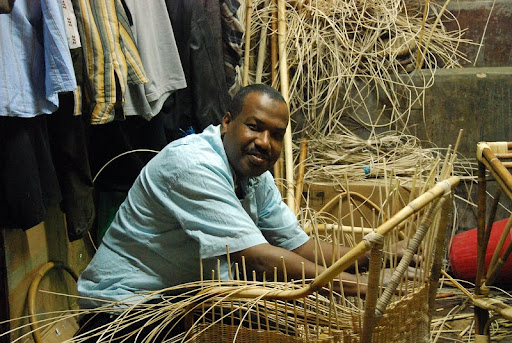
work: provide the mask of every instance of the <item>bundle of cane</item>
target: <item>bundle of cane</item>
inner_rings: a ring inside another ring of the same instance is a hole
[[[467,61],[460,48],[462,44],[474,44],[463,37],[464,29],[447,30],[444,23],[451,22],[457,26],[457,20],[444,5],[426,1],[424,5],[402,0],[342,1],[318,0],[314,1],[286,1],[286,19],[285,60],[279,60],[279,67],[284,66],[289,73],[289,98],[292,117],[296,122],[295,132],[302,130],[307,138],[318,138],[334,133],[351,131],[346,122],[371,130],[385,128],[403,132],[406,128],[412,107],[419,108],[423,103],[424,91],[433,84],[436,68],[459,68],[462,61]],[[272,37],[276,34],[269,27],[275,6],[264,0],[251,1],[253,8],[249,35],[260,37],[257,33],[266,32]],[[250,55],[258,59],[258,70],[249,70],[251,82],[256,78],[280,88],[271,76],[275,62],[261,61],[264,57],[256,40],[251,47]],[[385,104],[384,108],[376,108],[375,103]],[[277,82],[286,82],[287,78],[281,77]],[[260,44],[267,44],[264,39]]]

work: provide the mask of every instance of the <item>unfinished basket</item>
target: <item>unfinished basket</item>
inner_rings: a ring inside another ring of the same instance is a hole
[[[441,254],[444,244],[444,229],[451,202],[447,198],[460,179],[456,177],[452,177],[437,184],[412,201],[381,225],[325,271],[312,281],[287,282],[235,281],[230,282],[202,281],[200,292],[187,300],[186,310],[179,311],[181,317],[187,317],[190,329],[185,335],[168,340],[188,342],[411,342],[430,342],[430,310],[437,288],[437,282],[441,267]],[[331,286],[341,272],[351,265],[368,250],[371,250],[368,293],[364,300],[357,297],[347,297],[333,292]],[[393,275],[385,287],[380,285],[382,277],[382,238],[400,227],[408,230],[408,248],[402,260],[393,265]],[[403,276],[411,263],[413,256],[417,252],[421,254],[421,261],[415,265],[415,278],[406,280]],[[171,301],[167,306],[176,307],[176,301]]]

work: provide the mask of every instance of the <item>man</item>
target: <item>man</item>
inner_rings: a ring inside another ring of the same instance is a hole
[[[213,270],[216,278],[228,279],[227,248],[230,253],[229,261],[240,263],[243,255],[247,271],[255,271],[260,277],[264,272],[270,280],[276,266],[281,271],[284,258],[288,279],[302,279],[304,269],[306,278],[313,278],[325,268],[315,265],[315,244],[301,228],[295,216],[284,203],[269,171],[280,155],[284,136],[289,120],[288,106],[282,96],[270,86],[258,84],[242,88],[234,97],[229,111],[224,115],[221,126],[210,126],[200,134],[192,134],[169,144],[145,166],[120,207],[98,250],[78,281],[78,289],[83,298],[80,305],[85,308],[94,308],[113,301],[133,303],[145,297],[140,292],[158,290],[200,279],[200,259],[206,280],[210,278]],[[344,272],[345,294],[356,294],[355,275]],[[326,262],[332,260],[332,247],[327,243],[321,243]],[[341,248],[336,255],[342,255],[345,251]]]

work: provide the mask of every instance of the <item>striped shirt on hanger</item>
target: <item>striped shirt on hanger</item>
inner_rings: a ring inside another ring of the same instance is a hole
[[[126,12],[120,0],[73,0],[74,7],[80,31],[85,63],[86,77],[85,84],[86,100],[91,106],[91,124],[102,124],[110,122],[116,119],[124,119],[122,108],[123,97],[127,88],[127,84],[140,84],[148,82],[132,33]]]

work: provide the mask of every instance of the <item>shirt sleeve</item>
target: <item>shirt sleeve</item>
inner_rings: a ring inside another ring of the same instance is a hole
[[[259,219],[258,226],[269,243],[273,245],[281,247],[288,250],[292,250],[302,245],[308,241],[309,237],[300,226],[295,215],[283,201],[280,193],[269,171],[261,176],[261,185],[258,190],[256,195],[262,205],[259,211]]]
[[[230,252],[236,252],[260,244],[267,242],[263,234],[243,208],[235,193],[233,181],[230,172],[214,163],[195,163],[192,167],[177,174],[170,180],[164,201],[173,211],[176,219],[187,234],[199,243],[200,253],[200,258],[210,258],[226,254],[228,246]]]

